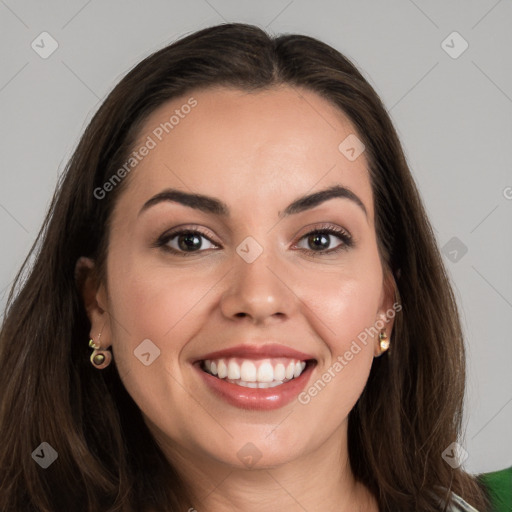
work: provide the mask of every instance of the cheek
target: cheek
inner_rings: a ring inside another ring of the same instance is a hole
[[[327,343],[332,355],[342,353],[349,348],[351,341],[358,338],[364,343],[366,337],[367,344],[371,345],[368,330],[375,325],[380,304],[382,291],[382,272],[378,258],[371,255],[365,258],[363,254],[359,259],[340,266],[336,271],[324,272],[318,272],[310,277],[302,278],[302,284],[298,294],[315,314],[310,316],[322,338]]]
[[[192,276],[176,276],[167,269],[142,271],[132,275],[125,273],[118,284],[113,286],[112,297],[113,308],[124,321],[132,338],[151,337],[162,340],[174,329],[179,325],[181,333],[188,316],[194,314],[194,307],[205,295],[211,285],[204,280],[198,281]]]
[[[197,314],[197,305],[212,286],[206,282],[200,283],[163,267],[147,266],[126,261],[114,268],[109,275],[110,305],[112,313],[113,337],[112,343],[116,365],[125,388],[146,416],[167,427],[176,423],[172,418],[171,412],[188,400],[187,392],[180,383],[183,379],[180,357],[183,348],[197,330],[197,323],[192,320]],[[180,425],[174,425],[172,435],[178,437]]]
[[[305,401],[314,396],[318,406],[336,403],[340,418],[347,414],[356,402],[366,383],[374,357],[375,338],[380,330],[376,326],[382,290],[382,273],[378,256],[370,254],[349,265],[329,274],[316,273],[315,279],[303,281],[300,296],[313,313],[308,316],[312,335],[320,335],[326,348],[318,365],[315,389],[311,389],[311,397],[305,397]]]
[[[298,403],[304,407],[304,421],[312,432],[321,429],[332,431],[344,422],[364,390],[374,358],[374,336],[376,331],[371,330],[377,320],[376,313],[380,296],[380,287],[376,285],[379,273],[373,275],[364,275],[323,279],[317,282],[315,287],[311,287],[308,304],[313,308],[316,314],[309,317],[313,335],[320,334],[325,348],[315,370],[314,377],[298,398]],[[317,290],[323,290],[320,298]]]
[[[198,286],[188,286],[178,280],[163,279],[161,274],[157,280],[148,272],[141,276],[125,276],[112,293],[116,298],[112,305],[115,312],[113,348],[119,373],[128,391],[143,410],[149,408],[147,412],[159,410],[161,404],[156,397],[166,397],[172,404],[184,399],[181,395],[182,388],[175,383],[182,381],[181,373],[180,358],[183,349],[197,330],[199,324],[193,320],[197,315],[197,305],[208,290]]]
[[[320,377],[340,399],[348,407],[341,407],[347,413],[353,405],[364,387],[373,361],[374,351],[374,338],[376,331],[372,329],[376,321],[376,313],[380,289],[373,284],[371,280],[346,279],[337,282],[332,280],[329,288],[324,287],[324,294],[321,301],[316,304],[319,315],[316,331],[323,331],[323,340],[327,349],[325,358],[319,362]],[[328,399],[329,392],[324,398]]]
[[[134,344],[132,350],[145,339],[150,338],[157,344],[162,344],[170,338],[175,330],[180,330],[180,337],[189,323],[188,319],[194,316],[195,307],[208,292],[215,280],[211,273],[194,271],[183,264],[166,265],[165,259],[159,260],[156,253],[132,246],[129,240],[124,240],[115,246],[109,256],[109,298],[111,307],[115,317],[114,325],[119,337],[119,345]],[[174,351],[174,345],[164,347]]]

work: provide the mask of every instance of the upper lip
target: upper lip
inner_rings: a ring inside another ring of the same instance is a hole
[[[242,344],[209,353],[199,358],[196,358],[194,362],[224,358],[235,357],[251,359],[276,358],[281,357],[306,361],[306,360],[315,359],[312,355],[293,349],[284,345],[273,343],[260,345],[248,344]]]

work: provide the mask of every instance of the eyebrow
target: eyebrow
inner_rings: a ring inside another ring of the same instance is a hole
[[[144,211],[157,204],[168,201],[176,203],[211,214],[223,217],[230,217],[230,210],[227,204],[216,198],[209,196],[200,194],[190,193],[175,189],[166,189],[148,200],[142,207],[138,215],[140,216]],[[368,214],[365,205],[357,195],[347,188],[343,186],[336,185],[326,189],[307,195],[300,197],[292,202],[283,212],[279,212],[279,217],[282,218],[311,209],[333,198],[342,198],[349,199],[360,207],[368,219]]]

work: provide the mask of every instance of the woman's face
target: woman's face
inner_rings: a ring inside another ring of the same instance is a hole
[[[354,127],[348,119],[324,99],[309,91],[283,87],[257,93],[221,88],[197,91],[162,106],[147,119],[134,148],[137,160],[113,212],[107,263],[107,282],[95,295],[100,307],[91,316],[93,338],[104,327],[101,339],[104,347],[110,345],[124,385],[141,410],[151,431],[167,451],[232,465],[275,466],[310,454],[329,441],[346,437],[347,417],[365,386],[374,356],[378,354],[378,337],[364,332],[385,318],[393,303],[392,288],[386,285],[377,249],[372,192],[365,153],[359,155]],[[340,195],[314,195],[337,186]],[[386,330],[389,336],[393,321],[387,321]],[[218,375],[206,374],[206,366]],[[343,195],[343,187],[354,195]]]

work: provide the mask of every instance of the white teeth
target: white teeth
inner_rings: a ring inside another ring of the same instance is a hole
[[[285,375],[286,375],[284,366],[282,363],[278,363],[275,368],[274,371],[274,378],[281,381],[285,379]]]
[[[306,367],[306,362],[298,360],[289,360],[289,362],[282,362],[284,358],[257,360],[244,360],[240,358],[226,358],[228,359],[203,360],[203,369],[209,373],[227,381],[241,386],[253,388],[265,388],[278,386],[294,378],[299,377]]]
[[[278,380],[270,383],[264,383],[262,382],[258,383],[258,388],[266,388],[275,387],[284,383],[280,380]]]
[[[228,373],[227,367],[223,359],[221,359],[218,363],[217,367],[217,371],[218,377],[222,379],[227,377],[227,371]]]
[[[240,374],[240,367],[235,361],[231,360],[230,360],[228,364],[228,376],[227,374],[228,379],[240,379],[241,375]]]
[[[274,369],[272,365],[269,361],[264,361],[259,367],[257,373],[257,381],[261,383],[268,383],[273,382],[274,378]]]
[[[266,388],[275,387],[284,383],[281,381],[274,381],[276,382],[268,383],[259,383],[258,387],[261,388]]]
[[[285,375],[286,379],[290,379],[293,378],[295,369],[295,364],[292,362],[290,362],[287,367],[286,369],[286,373]]]
[[[282,384],[284,383],[281,381],[275,381],[271,383],[262,383],[246,382],[242,380],[237,379],[235,380],[227,379],[227,381],[232,383],[243,387],[258,388],[269,388],[278,386]]]
[[[246,360],[242,363],[241,368],[241,379],[247,382],[255,382],[257,379],[257,374],[256,367],[253,362]]]

